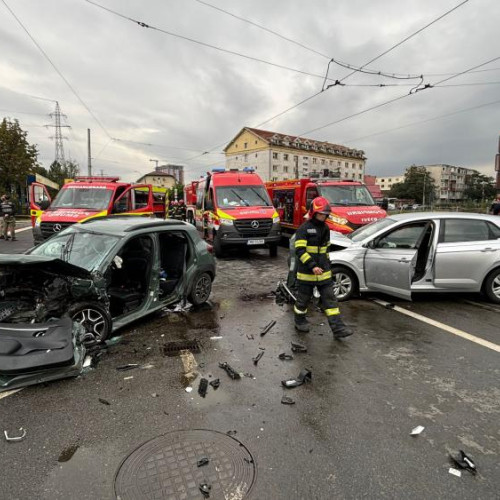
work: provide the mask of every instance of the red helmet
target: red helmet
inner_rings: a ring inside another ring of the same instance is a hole
[[[180,199],[178,203],[179,205],[183,205],[184,204],[184,200],[182,199]]]
[[[330,204],[326,198],[320,196],[313,199],[310,208],[309,214],[312,219],[315,214],[319,213],[321,214],[330,215],[331,211]]]

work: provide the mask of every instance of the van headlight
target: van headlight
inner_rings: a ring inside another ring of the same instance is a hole
[[[220,218],[219,222],[220,222],[221,225],[233,226],[233,220],[224,218]]]
[[[278,216],[274,217],[273,218],[273,223],[276,224],[280,222],[280,217]]]
[[[330,213],[329,219],[333,222],[340,225],[346,225],[348,222],[349,221],[345,218],[344,218],[332,213],[331,215]]]

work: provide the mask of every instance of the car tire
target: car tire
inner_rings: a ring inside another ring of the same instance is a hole
[[[277,244],[271,244],[269,247],[269,254],[271,258],[277,257],[278,253],[278,248]]]
[[[486,278],[484,282],[484,286],[483,290],[489,300],[494,303],[500,304],[500,268],[497,268],[490,273]]]
[[[188,297],[189,302],[195,306],[198,306],[206,302],[209,298],[211,293],[212,287],[212,278],[208,273],[204,272],[205,273],[198,274],[195,278],[192,286],[191,291]]]
[[[359,289],[358,281],[353,271],[343,266],[336,266],[331,269],[332,275],[334,295],[339,302],[349,300],[358,294],[358,287]]]
[[[103,341],[110,337],[112,330],[112,321],[110,313],[100,304],[92,302],[83,302],[72,305],[68,310],[68,314],[75,322],[79,323],[84,327],[86,332],[93,334],[97,340]]]
[[[218,259],[224,256],[224,252],[222,244],[221,239],[218,235],[214,235],[213,242],[213,246],[215,255]]]

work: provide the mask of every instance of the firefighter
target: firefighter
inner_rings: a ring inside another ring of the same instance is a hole
[[[8,240],[8,234],[10,229],[10,238],[12,241],[16,241],[15,232],[15,225],[16,221],[15,216],[15,212],[16,212],[14,203],[10,199],[10,195],[4,195],[3,200],[1,203],[1,209],[3,221],[3,235],[5,240]]]
[[[330,244],[330,230],[325,222],[331,211],[329,201],[323,197],[317,197],[312,201],[309,213],[309,219],[300,226],[296,234],[295,249],[298,259],[298,268],[297,277],[298,287],[297,300],[294,307],[295,328],[301,332],[309,332],[309,325],[306,318],[308,304],[313,294],[315,285],[320,293],[322,306],[335,339],[346,337],[353,334],[352,330],[344,324],[340,317],[340,311],[333,290],[330,263],[327,252]]]
[[[186,206],[183,199],[180,199],[178,203],[177,216],[176,218],[181,219],[179,220],[185,221],[186,219]]]
[[[177,211],[178,202],[176,200],[172,200],[171,202],[170,200],[169,208],[168,217],[172,219],[176,217],[175,216]]]

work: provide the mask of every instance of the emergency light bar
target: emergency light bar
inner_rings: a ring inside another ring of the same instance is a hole
[[[120,177],[107,177],[95,176],[97,177],[89,176],[76,176],[74,181],[81,182],[116,182],[120,180]]]
[[[252,167],[244,167],[243,170],[243,172],[248,173],[252,173],[256,170]]]
[[[212,171],[214,173],[221,173],[226,171],[227,170],[223,167],[219,167],[217,168],[213,168]]]

